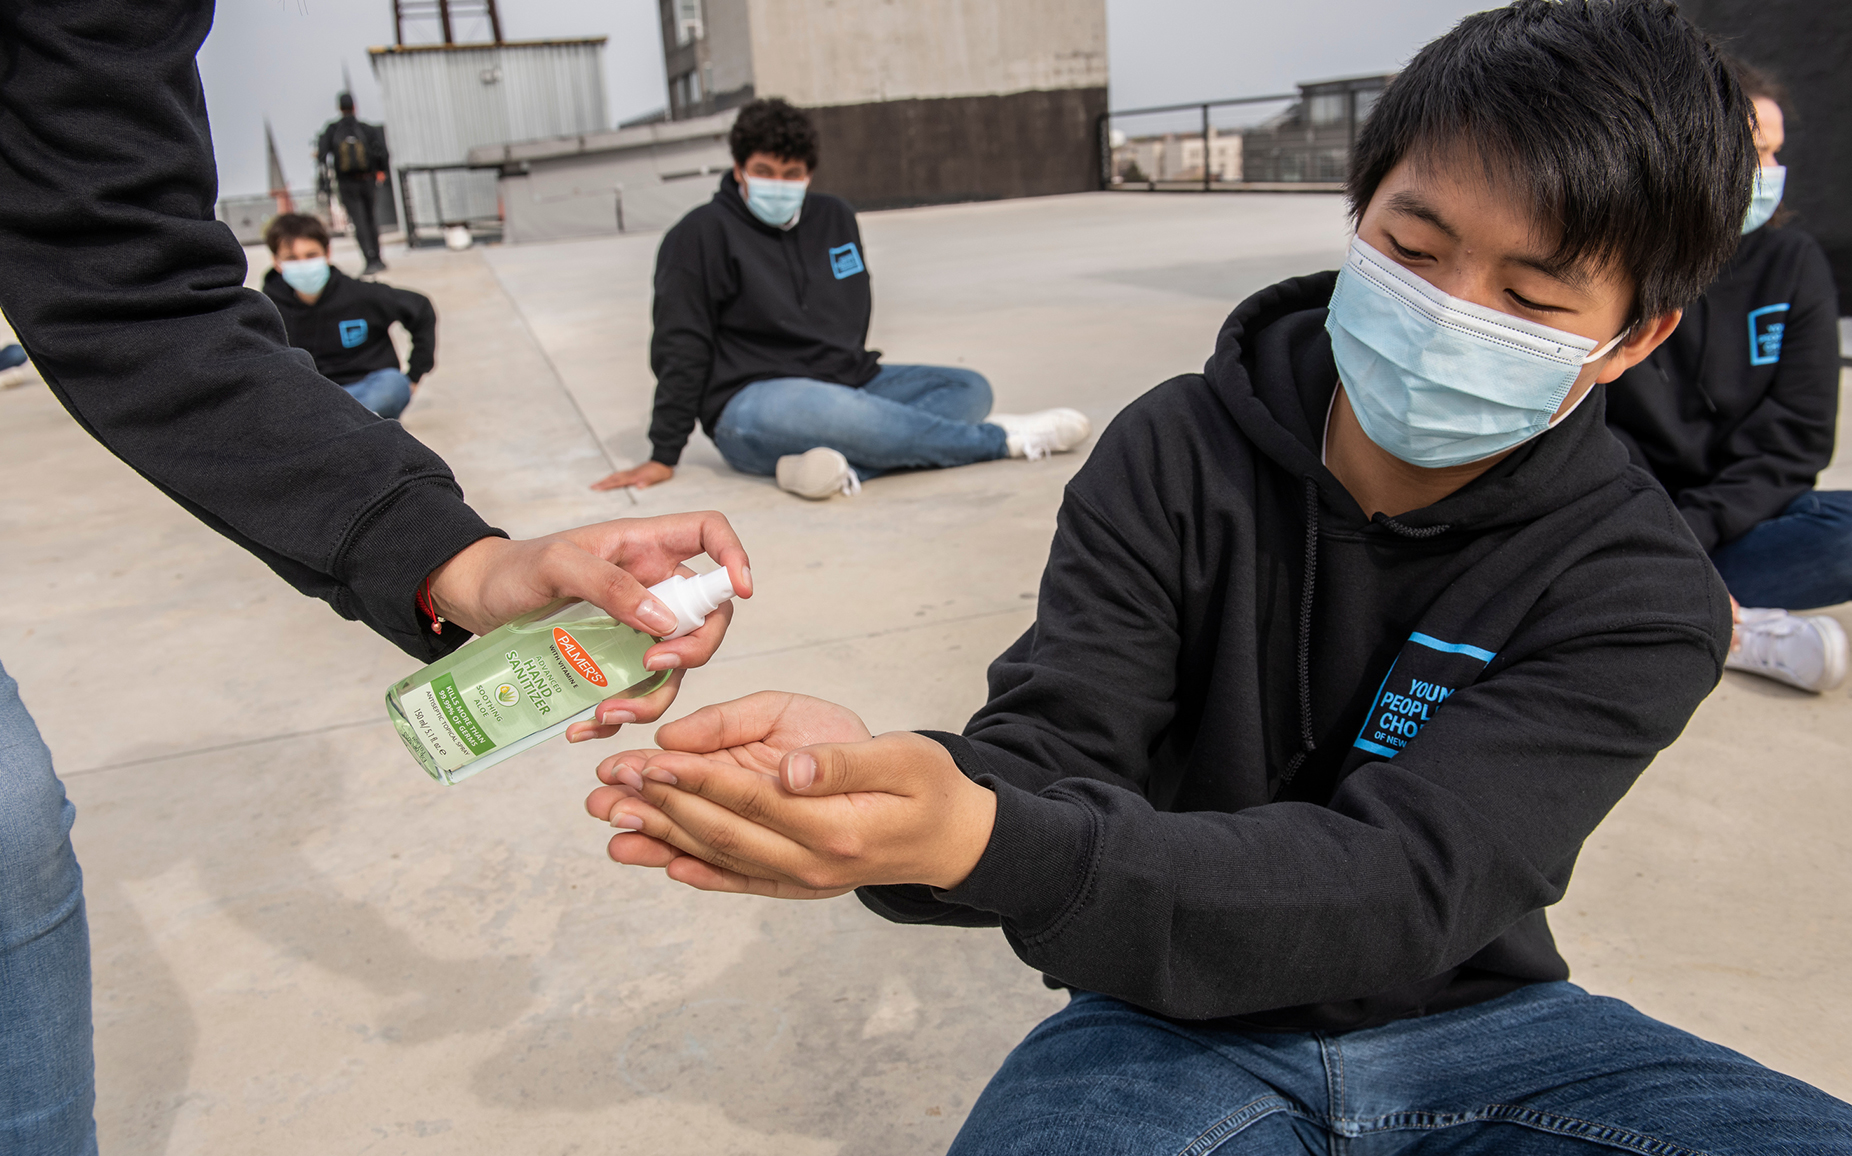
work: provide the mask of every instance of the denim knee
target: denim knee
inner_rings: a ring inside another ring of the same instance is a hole
[[[75,812],[53,770],[50,754],[17,694],[17,684],[0,669],[0,951],[13,949],[52,930],[74,914],[81,901],[81,878],[69,838]]]

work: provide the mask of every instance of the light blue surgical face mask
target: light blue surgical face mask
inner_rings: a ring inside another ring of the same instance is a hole
[[[1356,238],[1332,295],[1327,323],[1340,380],[1364,432],[1376,445],[1412,465],[1435,469],[1477,461],[1513,447],[1546,431],[1583,367],[1605,355],[1625,336],[1625,331],[1598,349],[1592,340],[1477,305],[1444,293]]]
[[[1785,166],[1774,165],[1758,168],[1754,183],[1751,202],[1741,231],[1746,235],[1770,221],[1781,201],[1785,186]]]
[[[277,267],[285,282],[297,292],[311,296],[318,296],[329,280],[330,268],[325,258],[317,257],[279,262]]]
[[[801,208],[809,181],[789,181],[755,177],[746,177],[746,199],[750,211],[759,219],[770,226],[784,228],[791,223]]]

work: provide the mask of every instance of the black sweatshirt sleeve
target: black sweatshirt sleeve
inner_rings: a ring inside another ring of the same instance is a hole
[[[654,284],[653,329],[650,348],[651,366],[657,380],[649,438],[653,446],[652,460],[674,467],[699,418],[702,400],[709,386],[715,354],[715,308],[729,291],[723,244],[716,230],[705,230],[697,219],[686,218],[666,234],[658,253]]]
[[[371,141],[369,147],[369,157],[374,173],[390,174],[390,161],[385,129],[384,125],[371,126]]]
[[[411,337],[412,345],[407,358],[407,375],[415,384],[434,367],[436,318],[434,306],[427,296],[410,290],[389,288],[390,298],[395,320],[404,326]]]
[[[56,396],[86,430],[187,510],[258,557],[292,585],[366,624],[416,657],[432,659],[464,641],[460,630],[434,637],[417,619],[414,591],[433,568],[492,530],[466,505],[446,464],[398,425],[375,417],[316,372],[308,354],[289,348],[276,307],[244,286],[244,254],[227,227],[214,219],[216,180],[206,113],[194,58],[212,22],[212,5],[198,0],[83,0],[65,4],[0,3],[0,72],[6,77],[0,124],[0,306]]]
[[[1368,763],[1347,777],[1328,806],[1278,802],[1237,812],[1159,812],[1145,797],[1145,775],[1171,716],[1178,666],[1178,619],[1167,581],[1113,527],[1126,524],[1069,491],[1045,575],[1036,625],[991,667],[992,699],[962,737],[938,736],[966,775],[997,792],[996,826],[978,866],[957,889],[865,888],[864,903],[898,922],[978,924],[996,920],[1021,959],[1073,987],[1111,995],[1170,1016],[1204,1019],[1370,995],[1430,978],[1467,959],[1525,915],[1560,898],[1580,845],[1721,676],[1715,630],[1639,614],[1667,573],[1623,550],[1590,560],[1569,573],[1484,679],[1457,692],[1395,760]]]
[[[1799,275],[1787,317],[1773,383],[1762,401],[1735,427],[1723,452],[1730,463],[1704,485],[1681,490],[1676,503],[1701,545],[1709,552],[1736,539],[1761,522],[1779,514],[1787,504],[1813,486],[1819,472],[1829,464],[1834,447],[1840,380],[1837,291],[1827,260],[1816,243],[1802,248]]]

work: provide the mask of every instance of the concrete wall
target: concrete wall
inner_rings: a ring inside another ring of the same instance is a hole
[[[722,102],[722,107],[732,107],[744,101],[735,98],[741,96],[749,100],[756,87],[753,63],[751,22],[748,0],[705,0],[706,34],[710,75],[706,82],[715,100]]]
[[[811,183],[814,189],[843,197],[860,210],[1086,191],[1099,187],[1096,127],[1107,106],[1106,88],[1028,91],[999,95],[894,100],[808,109],[821,137],[821,161]]]
[[[499,188],[507,242],[526,243],[617,233],[619,196],[625,232],[663,231],[713,195],[721,174],[732,167],[725,137],[735,115],[730,112],[696,120],[655,124],[557,141],[541,141],[472,150],[471,164],[502,166]]]
[[[1775,75],[1789,90],[1791,109],[1786,125],[1787,143],[1778,159],[1789,168],[1783,203],[1798,214],[1792,225],[1814,235],[1826,250],[1839,286],[1841,315],[1852,315],[1852,169],[1852,128],[1846,114],[1852,105],[1852,23],[1843,0],[1684,0],[1680,9],[1742,59]]]
[[[757,93],[778,96],[807,107],[905,99],[1004,94],[1033,90],[1103,88],[1107,82],[1105,0],[891,0],[857,3],[846,0],[746,0],[751,10],[752,69]]]
[[[822,138],[822,162],[813,187],[842,196],[860,209],[1084,191],[1098,187],[1097,118],[1106,109],[1107,56],[1104,0],[895,0],[861,3],[846,0],[708,0],[710,7],[743,2],[750,10],[752,80],[757,95],[782,97],[809,110]]]

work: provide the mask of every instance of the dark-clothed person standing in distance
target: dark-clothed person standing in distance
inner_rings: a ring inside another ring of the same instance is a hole
[[[343,93],[337,98],[341,117],[325,126],[317,144],[317,159],[334,174],[341,202],[352,224],[354,235],[366,261],[362,277],[383,271],[386,267],[380,256],[377,210],[378,185],[386,180],[390,171],[389,158],[383,127],[360,121],[355,114],[355,106],[351,94]]]

